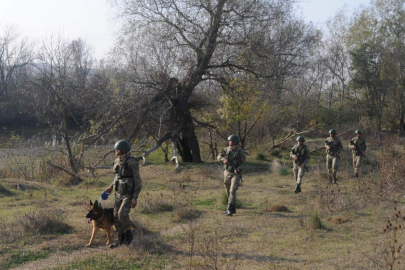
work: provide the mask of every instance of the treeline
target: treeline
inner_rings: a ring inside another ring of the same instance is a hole
[[[94,60],[90,47],[81,40],[67,40],[61,36],[51,36],[37,45],[19,36],[14,28],[6,28],[0,35],[0,125],[46,124],[70,144],[68,132],[73,125],[84,131],[79,141],[85,145],[91,145],[108,136],[126,139],[137,144],[155,141],[157,146],[172,140],[184,161],[199,162],[203,160],[200,152],[201,142],[213,149],[231,133],[240,135],[242,147],[248,148],[259,141],[273,143],[288,132],[315,129],[322,131],[338,127],[349,129],[369,127],[374,130],[404,131],[405,125],[405,0],[376,0],[368,7],[351,14],[340,12],[327,22],[327,27],[322,31],[310,23],[306,23],[296,12],[296,3],[292,0],[200,0],[155,1],[143,0],[124,1],[117,0],[114,7],[122,22],[122,28],[114,48],[104,60]],[[80,157],[71,154],[71,169],[75,170],[80,162]]]

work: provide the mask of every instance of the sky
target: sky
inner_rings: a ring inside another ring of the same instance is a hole
[[[8,25],[13,25],[17,27],[22,36],[25,36],[39,42],[47,37],[61,33],[69,40],[81,38],[83,40],[93,48],[95,58],[100,59],[105,57],[114,44],[114,33],[117,29],[118,23],[114,18],[115,12],[106,0],[0,0],[0,37],[4,34],[4,28]],[[302,0],[301,6],[306,20],[311,21],[320,26],[329,18],[333,17],[335,13],[346,5],[348,11],[353,11],[362,4],[368,6],[371,0]]]

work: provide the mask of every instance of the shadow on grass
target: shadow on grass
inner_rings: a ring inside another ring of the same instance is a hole
[[[255,162],[246,162],[243,173],[244,175],[248,175],[261,174],[265,172],[269,172],[270,174],[270,165],[269,163]]]
[[[1,184],[0,185],[0,197],[1,197],[5,196],[3,197],[14,196],[15,194],[15,193],[11,191],[7,188]]]

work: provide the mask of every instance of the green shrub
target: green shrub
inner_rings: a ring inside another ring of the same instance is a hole
[[[279,174],[283,176],[286,176],[290,174],[290,171],[288,167],[284,166],[282,166],[279,170]]]
[[[273,150],[272,148],[271,154],[272,156],[279,157],[280,154],[282,150],[280,149],[282,148],[274,148]]]
[[[256,160],[260,160],[265,161],[266,159],[265,153],[264,155],[262,152],[259,152],[256,157]]]

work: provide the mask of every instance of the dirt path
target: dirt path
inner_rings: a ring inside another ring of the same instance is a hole
[[[95,253],[100,254],[107,254],[112,251],[106,246],[101,247],[83,248],[69,253],[65,252],[55,254],[50,257],[43,260],[39,260],[28,263],[11,269],[18,270],[31,270],[52,269],[58,267],[64,266],[75,261],[79,261],[95,255]]]

